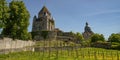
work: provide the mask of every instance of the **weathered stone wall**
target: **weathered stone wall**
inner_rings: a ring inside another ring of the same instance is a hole
[[[16,49],[23,48],[28,46],[32,46],[36,43],[34,42],[29,40],[27,41],[20,40],[16,39],[17,40],[13,40],[10,38],[2,38],[4,39],[0,39],[0,50],[11,49]]]
[[[44,39],[42,35],[42,31],[38,31],[40,32],[32,32],[36,34],[32,34],[33,38],[33,40],[39,40],[37,41],[41,40],[45,40]],[[47,36],[46,39],[55,39],[56,37],[56,32],[52,31],[45,31],[47,32]]]

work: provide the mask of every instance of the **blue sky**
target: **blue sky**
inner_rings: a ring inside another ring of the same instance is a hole
[[[28,30],[31,31],[32,27],[32,23],[33,17],[34,15],[38,15],[38,13],[45,4],[46,6],[51,13],[55,20],[56,28],[60,28],[62,30],[67,32],[69,31],[80,32],[80,33],[84,32],[85,22],[87,21],[93,32],[103,34],[107,39],[111,33],[116,33],[120,32],[120,0],[24,0],[25,4],[27,8],[30,13],[30,24]],[[12,0],[7,0],[8,2]]]

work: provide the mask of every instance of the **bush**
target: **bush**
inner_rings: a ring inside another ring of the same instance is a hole
[[[111,47],[111,44],[108,42],[103,42],[99,41],[97,42],[91,43],[91,47],[102,48],[107,48],[107,49]]]
[[[108,39],[109,42],[115,42],[120,43],[120,34],[113,34],[115,33],[111,34],[111,35]]]
[[[112,44],[111,49],[120,50],[120,43],[114,42],[112,42]]]
[[[91,38],[91,42],[103,41],[104,43],[105,39],[104,36],[101,34],[94,34]]]
[[[111,49],[118,50],[120,50],[120,45],[112,45]]]

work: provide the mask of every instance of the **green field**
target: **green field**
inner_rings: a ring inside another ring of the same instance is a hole
[[[70,50],[72,49],[61,50],[63,49],[59,50],[61,49],[57,50],[51,50],[53,51],[48,50],[37,52],[32,52],[28,51],[24,52],[20,52],[5,54],[1,54],[0,56],[0,60],[119,60],[120,58],[120,51],[114,50],[109,50],[98,48],[78,48],[80,49],[76,49]]]

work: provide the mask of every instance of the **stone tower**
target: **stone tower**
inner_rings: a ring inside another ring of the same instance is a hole
[[[38,17],[34,16],[33,21],[32,32],[41,31],[54,31],[55,27],[54,19],[52,18],[51,14],[47,8],[45,7],[47,6],[43,6],[43,7],[38,14]]]
[[[86,26],[85,26],[83,35],[84,39],[88,39],[94,34],[91,29],[88,25],[87,21],[86,23]]]

